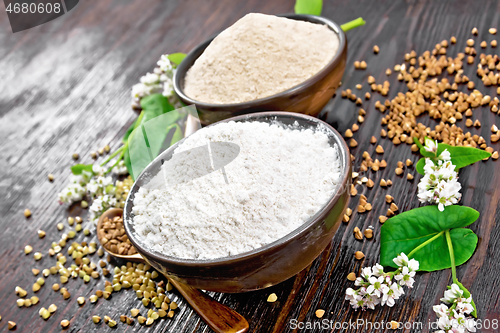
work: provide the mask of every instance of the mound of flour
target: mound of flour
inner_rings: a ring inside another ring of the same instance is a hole
[[[261,247],[284,236],[300,226],[318,211],[327,201],[339,184],[342,171],[338,148],[329,146],[327,135],[321,131],[301,130],[258,122],[230,122],[203,129],[190,136],[173,154],[181,157],[163,165],[167,181],[161,186],[144,186],[135,195],[133,211],[135,228],[141,243],[154,250],[170,256],[195,259],[211,259],[235,255]],[[239,153],[232,149],[218,154],[228,154],[231,162],[224,167],[227,183],[221,169],[211,172],[208,163],[190,163],[197,156],[189,156],[209,142],[230,142],[239,146]],[[156,181],[163,176],[158,174]]]
[[[273,95],[291,88],[305,81],[320,71],[334,56],[338,52],[339,40],[337,34],[324,25],[263,14],[252,13],[246,15],[230,27],[219,34],[210,44],[187,72],[184,89],[187,96],[199,101],[218,104],[239,103],[257,99]]]

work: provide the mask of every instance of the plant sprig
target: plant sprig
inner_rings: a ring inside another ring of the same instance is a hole
[[[322,0],[296,0],[295,7],[294,5],[294,10],[296,14],[303,14],[314,15],[318,16],[321,15],[322,9],[322,4],[323,6]],[[366,22],[360,17],[356,19],[341,25],[341,29],[345,32],[364,25]]]
[[[464,228],[477,220],[480,215],[477,211],[469,207],[454,205],[446,207],[444,212],[440,212],[436,205],[432,205],[413,209],[395,216],[386,221],[382,227],[381,234],[380,257],[380,263],[384,266],[396,267],[392,259],[402,252],[409,253],[408,257],[418,260],[420,264],[419,271],[434,271],[446,269],[465,263],[473,254],[477,245],[478,237],[472,230]],[[452,262],[448,254],[451,243],[456,249]]]
[[[420,263],[419,271],[436,271],[451,268],[453,283],[458,285],[466,299],[472,295],[457,279],[456,267],[466,262],[472,255],[477,247],[478,237],[472,230],[464,228],[477,220],[479,216],[478,212],[469,207],[455,205],[447,207],[444,214],[439,211],[436,205],[414,209],[400,214],[390,219],[382,226],[380,252],[380,263],[385,266],[397,267],[392,259],[398,253],[408,251],[408,258],[416,259]],[[474,311],[470,314],[477,319],[477,311],[475,303],[471,300]],[[458,304],[452,304],[451,310],[455,309]]]
[[[166,97],[160,94],[154,94],[144,97],[141,101],[142,110],[140,114],[126,132],[122,140],[123,145],[111,154],[100,166],[105,167],[112,160],[116,158],[111,166],[106,168],[105,174],[109,173],[120,161],[124,160],[127,169],[134,180],[151,161],[165,148],[164,142],[173,131],[168,147],[183,138],[183,134],[180,127],[177,123],[184,115],[175,110]],[[93,164],[78,164],[71,167],[72,174],[79,175],[85,172],[93,174]]]
[[[453,146],[438,142],[436,151],[429,151],[425,146],[421,144],[417,138],[414,138],[414,141],[420,149],[420,153],[423,157],[416,163],[416,171],[423,175],[424,173],[425,158],[430,158],[436,164],[438,157],[445,149],[450,153],[452,164],[456,166],[456,170],[475,163],[491,156],[489,152],[477,148],[460,146]],[[427,137],[425,137],[426,142],[434,140]]]

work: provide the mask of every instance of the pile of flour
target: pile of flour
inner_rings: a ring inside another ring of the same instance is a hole
[[[246,15],[216,37],[188,71],[186,75],[184,88],[187,96],[202,102],[221,104],[238,103],[257,99],[273,95],[291,88],[303,82],[317,73],[331,60],[338,51],[339,41],[337,34],[324,25],[261,14],[252,13]]]
[[[142,244],[149,248],[170,256],[195,259],[211,259],[235,255],[261,247],[284,236],[300,226],[318,211],[329,199],[341,180],[342,167],[338,147],[331,147],[325,132],[290,128],[259,122],[228,122],[205,128],[188,137],[174,153],[173,163],[165,162],[163,166],[166,178],[162,186],[153,183],[164,176],[160,173],[152,182],[151,186],[144,186],[135,194],[133,210],[135,229]],[[221,153],[232,161],[224,167],[227,183],[221,169],[211,172],[208,163],[192,163],[204,154],[193,154],[209,142],[230,142],[239,146],[239,153],[230,147]]]

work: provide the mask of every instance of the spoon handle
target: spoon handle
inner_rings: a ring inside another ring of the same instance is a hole
[[[245,318],[235,311],[220,303],[204,293],[196,289],[169,278],[170,283],[174,286],[185,299],[198,314],[205,321],[209,327],[217,333],[245,333],[249,328],[249,324]]]

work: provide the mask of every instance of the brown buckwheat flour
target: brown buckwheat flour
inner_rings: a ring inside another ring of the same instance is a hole
[[[185,80],[185,93],[190,97],[198,101],[221,104],[238,103],[267,97],[294,87],[320,71],[333,57],[337,52],[339,45],[339,39],[336,33],[324,25],[261,14],[252,13],[243,17],[230,27],[219,34],[205,50],[188,71]]]

